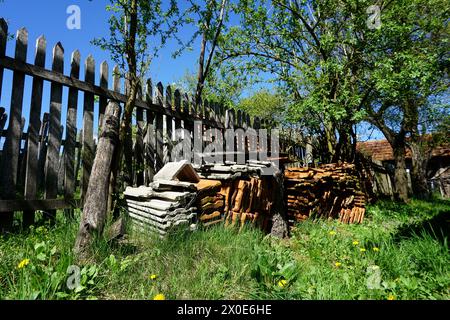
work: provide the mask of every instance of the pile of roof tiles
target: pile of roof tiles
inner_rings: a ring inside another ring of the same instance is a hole
[[[210,224],[220,222],[225,220],[225,226],[232,225],[237,225],[242,229],[246,222],[256,224],[263,229],[266,229],[269,221],[271,208],[273,201],[273,194],[271,190],[271,176],[264,175],[264,170],[271,169],[271,162],[248,160],[245,165],[228,162],[224,164],[205,164],[198,168],[197,171],[202,180],[197,186],[208,185],[209,194],[202,194],[203,187],[198,188],[199,192],[197,201],[200,214],[199,220],[205,224]]]
[[[199,221],[205,226],[216,224],[224,221],[224,196],[220,193],[222,186],[221,181],[216,180],[212,180],[202,179],[197,185],[197,200],[196,202],[199,214]]]
[[[337,218],[344,223],[360,223],[364,220],[366,198],[359,185],[359,179],[354,164],[342,163],[344,164],[331,164],[323,165],[317,168],[306,167],[292,168],[286,169],[284,173],[285,177],[284,181],[287,206],[288,219],[291,224],[304,220],[312,216],[316,217]]]
[[[152,231],[162,236],[166,235],[169,231],[178,226],[187,226],[195,229],[197,217],[197,208],[195,203],[197,190],[196,185],[199,179],[191,165],[184,161],[169,163],[155,175],[154,180],[149,187],[141,186],[137,188],[127,187],[124,193],[127,206],[127,210],[133,222],[134,226]]]

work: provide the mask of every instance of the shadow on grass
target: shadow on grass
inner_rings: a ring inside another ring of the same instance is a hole
[[[418,223],[406,223],[399,227],[399,228],[393,239],[397,242],[405,239],[414,237],[420,234],[427,234],[438,241],[444,246],[446,242],[450,237],[450,210],[441,210],[438,214],[431,218],[422,221]]]

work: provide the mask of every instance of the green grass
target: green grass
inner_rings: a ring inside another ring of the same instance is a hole
[[[404,205],[383,201],[369,208],[363,225],[343,225],[336,221],[308,221],[297,225],[290,240],[281,240],[267,237],[259,231],[249,227],[239,233],[235,230],[217,227],[192,233],[180,232],[164,240],[134,231],[123,244],[111,246],[102,239],[97,239],[93,249],[93,259],[88,265],[80,266],[81,276],[80,286],[75,290],[69,290],[66,283],[71,274],[67,274],[67,268],[75,262],[72,249],[79,222],[67,220],[59,213],[56,227],[39,226],[29,232],[0,237],[0,299],[151,299],[160,292],[168,299],[388,299],[450,299],[450,259],[447,240],[449,230],[450,202],[441,200],[430,202],[414,200],[409,204]],[[19,270],[18,265],[24,259],[29,259],[29,263]],[[156,275],[156,279],[150,279],[150,275]],[[374,288],[368,289],[368,282]]]

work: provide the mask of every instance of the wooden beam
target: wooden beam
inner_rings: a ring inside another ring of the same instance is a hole
[[[81,199],[70,199],[72,200],[64,199],[46,199],[44,200],[0,200],[0,214],[15,211],[30,211],[43,210],[41,211],[50,210],[57,210],[71,208],[81,208]]]

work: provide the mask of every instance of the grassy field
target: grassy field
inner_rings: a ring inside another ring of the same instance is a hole
[[[343,225],[335,221],[310,221],[297,225],[290,240],[280,240],[269,237],[250,227],[242,232],[218,227],[193,233],[179,233],[162,240],[133,232],[125,243],[111,247],[101,238],[96,241],[93,258],[89,265],[80,266],[80,285],[74,290],[67,289],[68,267],[74,264],[74,257],[71,252],[78,226],[77,221],[67,221],[60,214],[56,227],[39,226],[27,233],[0,237],[0,299],[152,299],[156,296],[168,299],[450,299],[450,259],[447,240],[449,232],[450,202],[441,200],[430,202],[414,200],[409,205],[381,202],[369,208],[365,222],[361,225]]]

